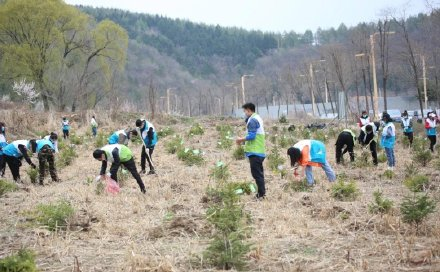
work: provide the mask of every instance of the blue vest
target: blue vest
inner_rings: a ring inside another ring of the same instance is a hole
[[[381,140],[381,146],[385,148],[394,148],[395,143],[396,139],[395,132],[395,128],[393,123],[387,123],[383,129]],[[391,129],[391,135],[388,134],[388,131],[390,127]]]
[[[158,140],[157,133],[153,126],[148,121],[144,120],[145,124],[144,128],[141,132],[142,137],[145,144],[148,148],[153,147],[156,145]],[[149,143],[148,132],[148,131],[151,126],[153,129],[153,139]]]
[[[115,133],[112,134],[108,139],[108,144],[112,145],[114,144],[118,144],[119,138],[119,134],[115,132]]]
[[[25,140],[17,140],[19,141],[15,141],[7,145],[3,148],[3,154],[9,156],[19,158],[21,158],[23,155],[19,149],[18,148],[19,145],[24,145],[28,150],[29,148],[29,141]]]
[[[42,139],[43,140],[39,140],[36,142],[37,144],[36,152],[39,153],[42,148],[47,145],[53,150],[55,151],[54,145],[53,144],[50,140]]]
[[[435,127],[433,128],[426,129],[426,132],[427,136],[435,136],[436,134],[436,129]]]
[[[314,140],[311,140],[310,155],[310,161],[319,163],[324,164],[326,163],[326,150],[325,146],[322,142]]]

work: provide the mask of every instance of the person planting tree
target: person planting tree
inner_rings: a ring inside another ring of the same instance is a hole
[[[388,113],[384,113],[382,117],[382,121],[384,122],[384,127],[382,131],[381,140],[381,146],[385,149],[386,157],[387,155],[388,166],[388,170],[394,171],[395,163],[394,147],[396,138],[396,134],[395,127],[393,123],[393,120]]]
[[[35,169],[36,165],[32,162],[28,154],[28,150],[30,150],[32,144],[35,143],[35,140],[18,140],[6,145],[3,149],[3,155],[6,162],[12,174],[13,178],[15,182],[20,182],[20,175],[19,170],[22,165],[21,160],[24,158],[31,167]]]
[[[120,166],[122,165],[130,172],[133,177],[137,182],[140,188],[141,192],[145,194],[146,192],[145,186],[137,170],[133,157],[132,152],[127,146],[119,144],[114,144],[112,145],[107,145],[99,149],[96,149],[93,153],[93,157],[97,160],[102,162],[100,174],[103,178],[105,178],[107,167],[108,162],[112,163],[111,164],[110,171],[110,176],[113,180],[117,182],[118,180],[117,174]]]
[[[425,121],[425,128],[427,137],[430,141],[430,148],[431,152],[434,152],[434,146],[436,145],[437,139],[436,128],[439,121],[435,112],[429,112]]]
[[[349,129],[345,129],[339,134],[335,145],[336,145],[336,160],[337,164],[340,164],[343,159],[343,155],[347,153],[348,152],[349,153],[351,162],[354,162],[355,157],[354,154],[354,149],[355,141],[356,137],[352,130]]]
[[[32,152],[38,154],[39,166],[39,185],[44,185],[45,172],[46,164],[47,163],[49,167],[49,172],[53,182],[60,182],[57,176],[57,172],[55,166],[55,151],[56,153],[55,147],[52,141],[48,139],[43,139],[32,142],[31,146]]]
[[[65,117],[63,117],[62,122],[62,127],[63,135],[64,139],[68,139],[69,137],[70,129],[70,125],[69,120]]]
[[[125,129],[123,130],[119,130],[114,132],[107,140],[108,140],[108,144],[122,144],[127,146],[130,139],[131,139],[131,135],[137,136],[137,130]]]
[[[366,125],[370,123],[370,117],[369,117],[367,112],[365,109],[363,112],[362,110],[361,117],[359,119],[358,124],[360,128],[361,126],[361,128]]]
[[[406,136],[408,138],[410,145],[411,147],[413,142],[414,137],[413,133],[413,123],[412,118],[410,118],[408,113],[406,109],[402,115],[401,126],[403,130],[404,136]]]
[[[143,141],[143,144],[141,156],[141,174],[146,174],[146,160],[148,161],[150,170],[148,174],[150,175],[156,173],[155,170],[152,158],[153,153],[158,140],[157,133],[154,127],[151,123],[144,119],[138,119],[135,124],[139,131],[141,137]],[[148,150],[148,154],[147,152],[146,148]]]
[[[312,167],[319,167],[323,169],[327,177],[330,182],[334,182],[336,179],[335,173],[326,158],[326,149],[324,143],[314,140],[302,140],[297,143],[292,147],[287,150],[287,154],[290,158],[291,166],[294,167],[294,175],[297,176],[299,175],[297,171],[298,167],[301,166],[305,169],[304,170],[308,184],[310,186],[314,185],[314,179],[313,174]]]
[[[362,145],[364,149],[369,148],[373,159],[373,163],[376,167],[378,165],[377,150],[377,140],[380,123],[378,122],[371,122],[361,128],[360,134],[358,138],[358,142]]]
[[[264,123],[262,119],[255,111],[255,105],[252,103],[247,103],[242,106],[244,113],[246,117],[247,131],[246,137],[242,138],[237,138],[236,142],[238,145],[245,144],[245,154],[248,159],[250,163],[251,173],[256,182],[258,188],[258,192],[256,196],[257,199],[262,199],[265,197],[266,193],[263,163],[265,159],[266,155],[265,148],[265,138]]]
[[[57,133],[53,132],[51,132],[50,135],[45,136],[43,139],[51,141],[53,145],[55,153],[58,153],[59,152],[58,147],[58,137]]]

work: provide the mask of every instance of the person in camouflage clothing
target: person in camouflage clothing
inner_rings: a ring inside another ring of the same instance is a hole
[[[41,139],[42,140],[37,140],[35,144],[32,148],[33,152],[38,154],[39,166],[39,184],[43,186],[45,177],[46,163],[49,167],[49,172],[53,182],[58,182],[60,181],[57,176],[57,172],[55,166],[55,157],[54,159],[55,149],[54,145],[51,140]]]

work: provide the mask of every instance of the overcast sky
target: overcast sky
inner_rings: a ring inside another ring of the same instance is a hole
[[[70,4],[76,4],[89,5],[97,7],[105,7],[118,8],[143,13],[158,14],[173,18],[187,19],[191,21],[224,26],[235,26],[250,29],[281,32],[293,30],[297,32],[303,32],[308,29],[315,31],[318,27],[326,28],[337,27],[343,22],[349,27],[364,21],[368,22],[377,20],[384,9],[405,6],[407,14],[416,14],[427,10],[424,0],[65,0]]]

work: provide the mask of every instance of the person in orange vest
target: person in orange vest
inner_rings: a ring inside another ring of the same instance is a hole
[[[325,172],[329,181],[333,183],[336,179],[335,173],[326,158],[326,150],[325,146],[322,142],[314,140],[303,140],[300,141],[292,147],[288,149],[287,153],[290,158],[292,167],[295,169],[294,174],[296,176],[298,175],[297,170],[298,166],[302,166],[305,170],[306,178],[309,185],[312,186],[314,183],[314,179],[312,169],[312,167],[318,167],[322,168]]]

